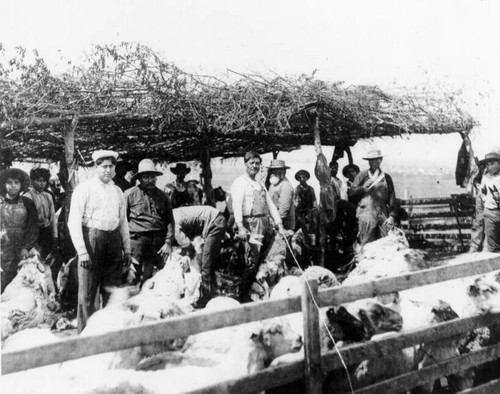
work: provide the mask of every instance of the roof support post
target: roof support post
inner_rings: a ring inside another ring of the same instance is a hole
[[[212,184],[211,158],[210,149],[210,145],[207,136],[204,131],[203,134],[202,143],[200,147],[200,158],[202,169],[202,173],[201,173],[203,184],[203,188],[207,201],[208,205],[215,206],[215,199]]]

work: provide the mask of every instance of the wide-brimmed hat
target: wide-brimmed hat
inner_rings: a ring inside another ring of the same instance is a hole
[[[178,171],[184,170],[187,175],[191,170],[186,164],[181,162],[182,163],[177,163],[176,166],[172,167],[170,167],[170,171],[174,174],[176,175],[180,172]]]
[[[297,171],[296,175],[295,173],[295,178],[298,182],[300,176],[305,176],[307,181],[308,180],[310,179],[310,173],[307,171],[302,169],[302,170]]]
[[[110,150],[98,150],[92,153],[92,159],[95,163],[99,159],[112,157],[116,159],[118,158],[118,153],[114,151]]]
[[[373,150],[369,150],[362,159],[367,160],[381,158],[383,158],[383,156],[380,149],[374,149]]]
[[[480,161],[480,164],[485,164],[490,161],[499,161],[500,163],[500,148],[498,148],[486,154],[484,159]]]
[[[270,164],[267,168],[270,169],[289,169],[290,167],[285,165],[285,163],[283,160],[275,159],[277,160],[272,160]]]
[[[138,177],[142,174],[147,173],[151,173],[157,176],[163,175],[163,173],[159,171],[156,170],[155,166],[153,161],[149,159],[144,159],[139,162],[138,169],[137,173],[132,176],[132,181],[135,182]]]
[[[16,168],[8,168],[0,171],[0,193],[5,195],[6,191],[5,186],[7,179],[11,178],[20,179],[21,181],[21,193],[28,190],[30,186],[30,178],[28,174],[24,171],[20,169]]]
[[[354,169],[355,171],[359,173],[360,172],[360,168],[357,165],[353,164],[349,164],[345,166],[344,166],[342,170],[342,173],[344,177],[347,177],[347,173],[350,169]]]

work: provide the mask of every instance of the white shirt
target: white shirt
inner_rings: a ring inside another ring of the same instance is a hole
[[[500,193],[500,174],[494,176],[488,175],[490,174],[485,174],[482,179],[482,181],[480,189],[481,193],[484,203],[484,207],[487,209],[499,209],[498,203],[494,198],[494,193]]]
[[[281,224],[282,222],[278,211],[269,194],[262,183],[252,179],[246,173],[236,178],[231,187],[231,191],[232,203],[235,221],[238,224],[243,222],[243,216],[247,216],[251,214],[251,212],[254,200],[254,190],[258,191],[265,190],[267,206],[270,214],[275,224]]]
[[[96,177],[88,180],[78,185],[75,189],[72,196],[70,213],[68,219],[68,227],[75,249],[80,257],[88,257],[88,253],[86,249],[82,230],[82,226],[99,229],[105,231],[112,231],[119,227],[122,237],[124,252],[130,254],[130,245],[129,228],[126,216],[126,207],[124,195],[120,188],[115,185],[113,181],[105,184]]]

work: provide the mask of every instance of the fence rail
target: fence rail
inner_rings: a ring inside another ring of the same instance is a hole
[[[283,315],[300,311],[304,311],[304,337],[305,359],[286,365],[268,369],[237,380],[230,380],[192,393],[207,393],[234,392],[242,393],[259,391],[304,379],[309,393],[321,392],[324,373],[341,367],[339,355],[332,351],[322,355],[319,350],[318,317],[312,298],[316,298],[320,307],[337,305],[359,299],[449,280],[481,274],[500,269],[500,256],[475,258],[472,254],[467,262],[408,273],[388,278],[383,278],[357,285],[344,286],[318,291],[314,282],[309,282],[313,293],[304,290],[303,295],[281,300],[269,301],[243,305],[226,311],[206,312],[200,311],[189,315],[97,335],[64,339],[59,342],[2,354],[2,373],[6,374],[28,369],[135,346],[182,337],[202,332]],[[500,314],[489,314],[446,322],[416,330],[395,334],[376,341],[370,341],[343,348],[340,354],[348,365],[392,351],[396,348],[401,349],[419,343],[445,338],[469,331],[475,328],[500,324]],[[481,363],[499,357],[500,346],[496,345],[470,354],[459,361],[456,357],[440,366],[452,370],[468,363]],[[433,366],[410,373],[403,377],[393,378],[393,384],[412,386],[417,380],[421,384],[423,378],[434,379],[438,372]],[[386,383],[377,383],[379,390]],[[376,392],[367,387],[364,392]]]

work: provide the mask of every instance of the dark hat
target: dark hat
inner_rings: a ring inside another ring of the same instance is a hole
[[[20,169],[16,168],[11,168],[0,171],[0,193],[5,195],[6,191],[5,186],[7,179],[11,178],[20,179],[21,183],[21,193],[28,190],[30,186],[30,178],[28,174],[24,171]]]
[[[146,173],[151,173],[157,176],[163,175],[163,173],[159,171],[156,170],[155,166],[153,161],[149,159],[144,159],[139,162],[138,169],[137,173],[132,176],[132,182],[135,182],[139,175]]]
[[[350,169],[354,169],[355,171],[359,173],[360,172],[360,168],[357,165],[353,164],[349,164],[345,166],[344,166],[342,170],[342,172],[343,176],[347,178],[347,173]]]
[[[191,170],[186,164],[181,162],[182,163],[177,163],[176,166],[172,167],[170,167],[170,171],[174,174],[176,175],[178,174],[180,170],[184,170],[187,175]]]
[[[48,182],[50,178],[50,172],[48,169],[44,168],[36,167],[38,168],[32,168],[30,172],[30,178],[33,180],[37,179],[42,177],[43,178]]]
[[[301,176],[305,176],[307,181],[308,180],[310,179],[310,173],[308,171],[301,169],[303,170],[299,170],[295,175],[295,178],[298,182],[299,180],[298,178]]]
[[[480,161],[480,164],[486,164],[487,162],[494,161],[499,161],[500,163],[500,149],[496,148],[498,149],[493,150],[493,151],[486,154],[484,159]]]
[[[277,160],[272,160],[270,166],[269,164],[268,169],[289,169],[290,167],[285,165],[285,163],[283,160],[275,159]]]

